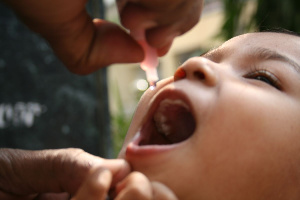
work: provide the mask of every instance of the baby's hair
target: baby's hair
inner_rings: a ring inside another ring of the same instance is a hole
[[[300,37],[300,33],[291,31],[283,28],[278,27],[276,28],[271,28],[265,29],[259,32],[269,32],[278,33],[282,33],[290,35],[292,35]]]

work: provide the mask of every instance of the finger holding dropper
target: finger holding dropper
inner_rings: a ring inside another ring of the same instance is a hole
[[[142,69],[146,72],[147,81],[149,82],[150,88],[151,90],[155,89],[156,85],[156,82],[159,80],[157,72],[158,60],[158,56],[155,48],[151,47],[147,42],[145,38],[145,34],[144,30],[139,30],[141,31],[132,32],[130,33],[137,42],[141,45],[143,49],[145,54],[145,58],[144,59],[141,63],[140,65]]]

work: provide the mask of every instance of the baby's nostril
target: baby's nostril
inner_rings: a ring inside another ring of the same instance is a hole
[[[205,78],[205,74],[199,71],[195,71],[194,74],[194,75],[197,79],[204,80]]]

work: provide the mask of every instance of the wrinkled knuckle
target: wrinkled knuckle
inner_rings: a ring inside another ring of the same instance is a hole
[[[85,154],[87,153],[83,150],[78,148],[69,148],[67,149],[63,149],[59,150],[53,160],[53,165],[57,167],[59,172],[70,174],[66,172],[68,172],[73,171],[69,169],[73,169],[75,165],[76,167],[79,161],[80,163],[80,159],[79,159],[81,155]],[[70,167],[70,166],[74,166],[71,168]]]
[[[73,163],[75,164],[79,159],[82,155],[86,154],[87,153],[83,150],[78,148],[69,148],[65,150],[62,155],[61,160],[63,162],[68,162]]]

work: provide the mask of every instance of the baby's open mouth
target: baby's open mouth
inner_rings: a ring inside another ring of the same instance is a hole
[[[159,102],[154,111],[149,117],[144,125],[141,130],[142,137],[138,145],[142,146],[147,145],[165,145],[179,143],[185,140],[190,137],[193,133],[195,129],[196,124],[190,107],[188,103],[177,95],[172,95],[172,96],[164,99]]]

